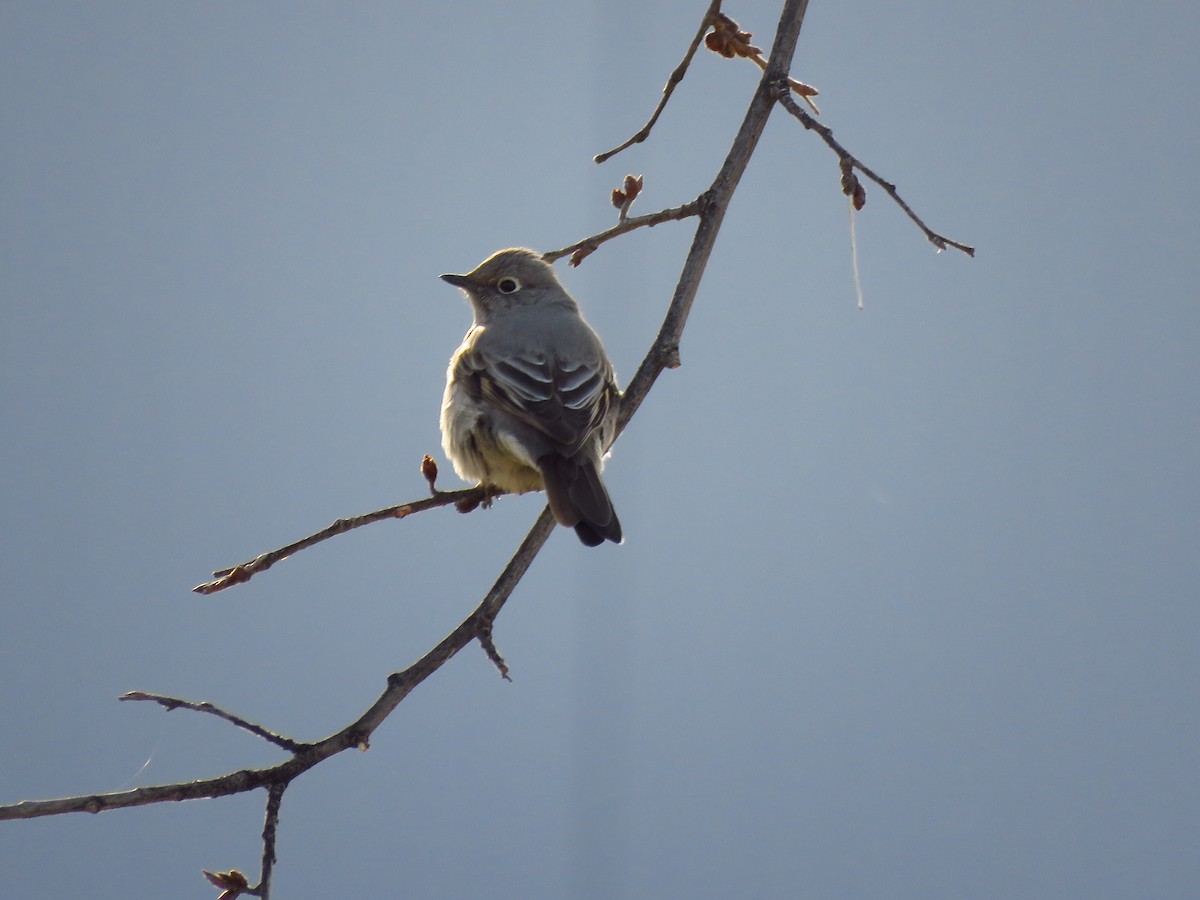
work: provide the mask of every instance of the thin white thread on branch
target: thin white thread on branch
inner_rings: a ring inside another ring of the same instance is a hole
[[[853,276],[858,310],[864,309],[864,301],[860,275],[856,229],[856,213],[853,198],[848,198],[849,230]]]

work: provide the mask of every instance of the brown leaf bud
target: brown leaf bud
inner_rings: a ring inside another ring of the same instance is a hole
[[[855,174],[853,163],[848,159],[843,159],[840,164],[841,176],[841,187],[844,194],[851,198],[854,208],[859,211],[865,206],[866,198],[865,189]]]
[[[249,889],[249,884],[244,874],[235,869],[227,872],[211,872],[203,869],[203,875],[215,886],[223,891],[217,900],[233,900]]]
[[[421,473],[428,483],[431,490],[436,492],[435,484],[438,476],[438,467],[435,460],[430,455],[424,455],[421,464]]]
[[[762,50],[750,43],[751,34],[740,30],[736,22],[722,13],[717,13],[712,26],[712,30],[705,38],[706,47],[728,59],[737,56],[750,57],[761,56]]]
[[[840,181],[842,192],[847,195],[851,195],[858,180],[854,173],[852,164],[847,160],[843,160],[840,165],[841,176]]]

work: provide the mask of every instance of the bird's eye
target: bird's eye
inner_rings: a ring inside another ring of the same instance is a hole
[[[510,277],[505,277],[497,282],[497,290],[503,294],[510,294],[514,293],[520,289],[520,283],[517,279]]]

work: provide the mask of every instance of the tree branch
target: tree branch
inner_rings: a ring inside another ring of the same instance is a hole
[[[381,509],[354,517],[338,519],[324,529],[276,550],[266,552],[247,562],[213,572],[214,580],[196,585],[192,591],[207,595],[247,581],[256,574],[302,550],[328,539],[368,524],[387,519],[401,519],[416,513],[453,504],[461,510],[470,509],[499,495],[496,491],[485,492],[481,486],[445,492],[437,491],[431,497]]]
[[[647,138],[670,98],[677,84],[682,81],[700,43],[720,10],[721,0],[712,0],[703,18],[699,28],[681,62],[671,74],[663,90],[661,98],[649,120],[637,133],[620,145],[594,157],[594,162],[601,163],[635,144],[643,142]]]
[[[640,216],[622,219],[617,225],[561,249],[545,253],[541,256],[547,263],[552,263],[571,253],[570,265],[576,266],[588,255],[595,251],[601,244],[641,227],[652,227],[663,222],[683,219],[698,215],[702,203],[697,199],[683,205]]]
[[[195,702],[167,696],[139,691],[130,691],[118,698],[119,701],[154,701],[170,711],[179,708],[211,714],[227,721],[289,752],[298,752],[304,745],[270,731],[265,728],[233,714],[227,712],[207,701]]]
[[[861,209],[865,202],[865,193],[852,173],[855,168],[883,188],[888,194],[923,232],[928,240],[940,251],[952,246],[974,258],[975,248],[933,232],[899,195],[895,185],[884,180],[850,153],[834,138],[832,129],[822,124],[794,101],[789,85],[781,84],[776,88],[779,101],[805,128],[816,132],[837,155],[843,174],[843,191],[851,196],[856,209]]]
[[[281,802],[283,794],[286,789],[286,784],[280,783],[272,786],[269,791],[264,820],[263,841],[260,882],[252,892],[264,900],[269,900],[271,878],[276,858],[277,829]]]

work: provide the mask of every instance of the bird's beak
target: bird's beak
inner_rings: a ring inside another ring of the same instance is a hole
[[[467,275],[453,274],[444,274],[439,277],[450,284],[460,288],[467,289],[474,285],[474,281]]]

